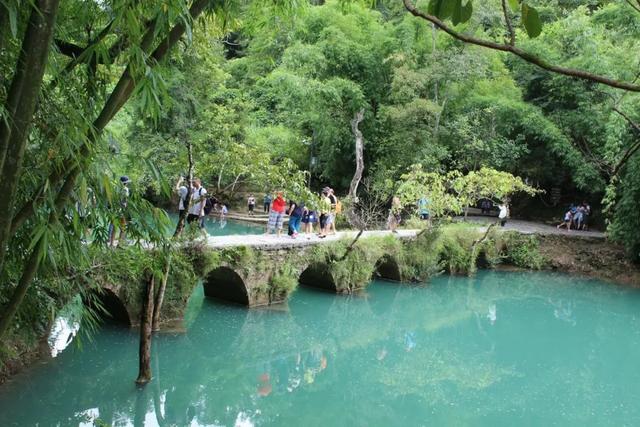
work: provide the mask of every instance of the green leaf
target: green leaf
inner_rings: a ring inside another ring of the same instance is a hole
[[[17,37],[17,11],[15,3],[11,2],[9,4],[4,6],[6,7],[8,12],[9,18],[10,29],[13,37]]]
[[[525,28],[530,38],[535,38],[541,33],[542,29],[542,24],[538,13],[536,9],[523,3],[522,6],[522,20]]]
[[[461,10],[462,12],[461,0],[454,0],[454,4],[452,13],[451,18],[453,25],[458,25],[461,21]]]
[[[431,0],[429,4],[428,10],[429,14],[433,15],[443,20],[452,16],[456,7],[460,2],[462,0]]]
[[[513,12],[517,12],[518,11],[520,7],[520,3],[519,0],[508,0],[508,2]]]
[[[441,14],[440,18],[445,19],[452,16],[454,11],[456,7],[456,5],[459,5],[460,1],[461,0],[441,0],[440,14]]]
[[[460,22],[464,23],[470,20],[473,11],[472,0],[468,0],[466,4],[461,8],[461,20]]]

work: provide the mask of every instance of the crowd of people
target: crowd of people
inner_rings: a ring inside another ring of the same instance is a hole
[[[304,201],[286,200],[283,191],[278,191],[273,194],[268,192],[263,195],[263,212],[269,215],[265,234],[274,234],[278,237],[282,236],[285,220],[288,219],[287,235],[294,239],[302,233],[309,239],[315,232],[319,238],[324,238],[328,235],[336,233],[336,216],[341,213],[342,206],[333,189],[325,186],[321,191],[317,208],[306,206]],[[213,212],[219,214],[221,220],[225,218],[228,212],[228,204],[220,202],[213,197],[207,196],[207,190],[203,187],[200,179],[196,178],[190,182],[191,195],[188,210],[186,201],[189,191],[182,176],[176,184],[175,189],[179,197],[178,206],[180,218],[185,218],[187,224],[195,224],[201,228],[205,228],[205,219]],[[249,216],[255,216],[257,200],[254,194],[250,194],[247,198],[247,211]]]
[[[188,212],[186,208],[187,204],[186,202],[189,190],[185,184],[185,178],[181,176],[175,186],[179,199],[178,206],[180,218],[185,218],[188,224],[196,223],[200,228],[204,229],[205,225],[205,218],[213,212],[219,216],[220,220],[225,220],[228,213],[228,204],[217,200],[215,197],[209,196],[206,189],[199,178],[194,178],[190,184],[191,194]]]
[[[282,191],[276,192],[274,197],[267,193],[264,197],[264,211],[269,213],[266,232],[267,236],[275,232],[278,238],[282,235],[284,220],[288,215],[288,235],[295,240],[302,232],[309,240],[316,229],[318,238],[326,238],[327,235],[336,233],[336,216],[341,213],[341,204],[331,188],[325,187],[321,192],[317,209],[305,205],[304,201],[286,200]],[[248,199],[248,208],[250,215],[253,210],[251,203],[255,198],[251,194]]]
[[[561,223],[557,225],[558,230],[564,227],[567,231],[574,230],[578,230],[587,231],[589,224],[589,218],[591,214],[591,207],[585,200],[580,205],[571,204],[564,215]]]

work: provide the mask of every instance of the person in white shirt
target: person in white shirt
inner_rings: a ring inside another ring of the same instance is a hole
[[[185,178],[181,176],[176,184],[175,189],[179,197],[179,207],[178,205],[179,213],[179,219],[182,219],[186,214],[185,204],[188,193],[188,189],[183,183]]]
[[[504,227],[507,221],[509,214],[508,204],[509,203],[505,202],[499,205],[499,214],[498,216],[500,223],[501,226]]]
[[[206,198],[207,190],[203,187],[202,187],[200,179],[195,178],[192,182],[192,187],[191,202],[188,213],[187,218],[187,223],[191,224],[193,222],[198,221],[200,227],[203,228],[204,226],[204,219],[205,215],[204,213]]]
[[[253,216],[254,215],[254,211],[256,200],[252,193],[248,198],[247,203],[248,203],[248,207],[249,215]]]

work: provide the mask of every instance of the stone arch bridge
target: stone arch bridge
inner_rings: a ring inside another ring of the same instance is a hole
[[[415,239],[417,232],[413,230],[401,230],[393,234],[387,231],[366,231],[359,237],[357,245],[352,245],[358,232],[341,232],[323,239],[314,236],[308,240],[303,236],[296,239],[262,235],[241,235],[209,237],[205,242],[198,242],[191,248],[201,259],[200,264],[206,265],[198,273],[202,282],[205,296],[239,304],[249,307],[255,307],[284,302],[298,284],[337,293],[350,293],[364,287],[374,277],[395,281],[405,280],[398,249],[405,242]],[[127,301],[122,293],[126,291],[118,286],[106,286],[103,298],[106,310],[117,320],[133,327],[139,325],[140,301]],[[182,302],[182,308],[164,317],[165,323],[173,327],[181,325],[188,298]]]

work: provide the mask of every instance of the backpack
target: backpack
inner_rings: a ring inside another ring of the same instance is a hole
[[[335,209],[335,213],[337,214],[341,214],[342,212],[342,203],[338,200],[337,200]]]
[[[213,209],[214,205],[214,203],[211,197],[205,196],[204,205],[204,214],[208,216]],[[199,191],[199,195],[201,195],[202,191],[202,186]]]
[[[294,208],[294,209],[291,216],[297,217],[301,217],[303,216],[304,208],[304,204],[302,203],[300,204],[296,204],[296,208]]]

